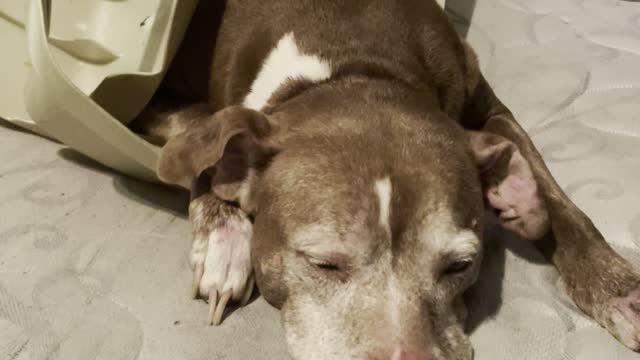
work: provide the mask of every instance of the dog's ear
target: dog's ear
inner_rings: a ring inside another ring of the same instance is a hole
[[[211,187],[217,196],[224,200],[234,201],[238,200],[240,189],[244,181],[251,177],[251,169],[265,163],[268,158],[275,153],[275,147],[269,143],[269,138],[274,132],[274,127],[264,114],[238,106],[234,106],[222,110],[203,120],[167,142],[161,150],[157,173],[162,181],[191,189],[192,183],[204,173],[211,177]]]
[[[527,239],[534,240],[543,237],[549,229],[549,214],[545,203],[540,196],[537,183],[529,163],[522,155],[514,143],[503,137],[489,133],[474,131],[468,131],[470,148],[478,168],[487,206],[491,207],[496,214],[503,227]]]

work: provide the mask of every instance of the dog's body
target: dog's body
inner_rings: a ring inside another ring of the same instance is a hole
[[[630,348],[640,350],[639,275],[609,247],[585,215],[569,200],[552,178],[530,140],[482,77],[471,49],[458,36],[434,0],[391,1],[381,0],[324,1],[304,0],[228,0],[224,12],[201,5],[165,85],[189,101],[171,108],[160,96],[137,120],[133,127],[164,145],[158,172],[163,180],[192,189],[190,212],[195,237],[190,259],[194,267],[194,295],[206,296],[212,303],[211,321],[218,323],[229,297],[244,303],[252,287],[252,269],[263,296],[282,309],[291,355],[303,359],[470,359],[471,347],[463,332],[460,296],[476,279],[480,260],[484,207],[495,211],[502,226],[534,242],[558,268],[575,303]],[[220,26],[213,19],[221,13]]]

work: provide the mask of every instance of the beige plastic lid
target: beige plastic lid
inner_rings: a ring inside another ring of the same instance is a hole
[[[0,0],[0,32],[9,34],[8,66],[2,70],[11,84],[24,84],[24,92],[21,97],[15,86],[0,97],[0,116],[28,129],[56,139],[108,166],[124,173],[147,180],[156,181],[155,173],[158,149],[131,132],[126,126],[143,108],[156,90],[185,32],[198,0],[107,1],[89,0],[73,2],[61,1],[32,0],[27,3],[13,0]]]
[[[131,132],[126,125],[142,110],[158,87],[184,35],[198,0],[179,0],[111,1],[99,0],[65,1],[31,0],[25,2],[14,0],[0,0],[0,31],[4,44],[3,63],[0,69],[0,76],[9,86],[0,87],[0,116],[20,126],[62,142],[101,163],[123,173],[146,180],[157,181],[156,166],[159,149]],[[437,0],[443,7],[445,0]],[[15,90],[24,87],[24,92]]]

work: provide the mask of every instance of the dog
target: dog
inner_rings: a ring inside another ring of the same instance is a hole
[[[553,178],[532,142],[481,74],[472,48],[460,38],[435,0],[269,0],[230,0],[223,2],[201,2],[161,90],[131,126],[134,131],[162,146],[157,172],[162,181],[191,190],[189,217],[194,231],[190,259],[194,274],[192,295],[210,300],[209,322],[219,324],[228,302],[246,303],[256,283],[265,300],[281,310],[289,351],[294,359],[372,359],[415,360],[472,359],[473,348],[463,330],[465,311],[461,296],[477,280],[481,259],[485,213],[494,213],[502,227],[534,243],[559,272],[574,303],[627,347],[640,351],[640,274],[613,250],[585,214],[570,200]]]

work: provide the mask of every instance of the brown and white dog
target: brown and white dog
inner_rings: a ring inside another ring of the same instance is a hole
[[[206,297],[211,303],[210,322],[219,323],[228,300],[245,303],[253,287],[253,278],[267,301],[281,309],[291,356],[297,359],[471,359],[473,350],[463,330],[464,312],[461,296],[476,279],[482,255],[483,213],[494,212],[503,227],[533,242],[557,268],[576,304],[626,346],[640,351],[640,275],[608,246],[600,233],[555,182],[534,145],[481,75],[472,49],[459,37],[435,0],[229,0],[225,3],[202,1],[165,83],[165,88],[136,120],[132,127],[151,140],[164,144],[157,172],[162,180],[191,189],[190,217],[194,238],[190,257],[194,272],[194,296]]]

